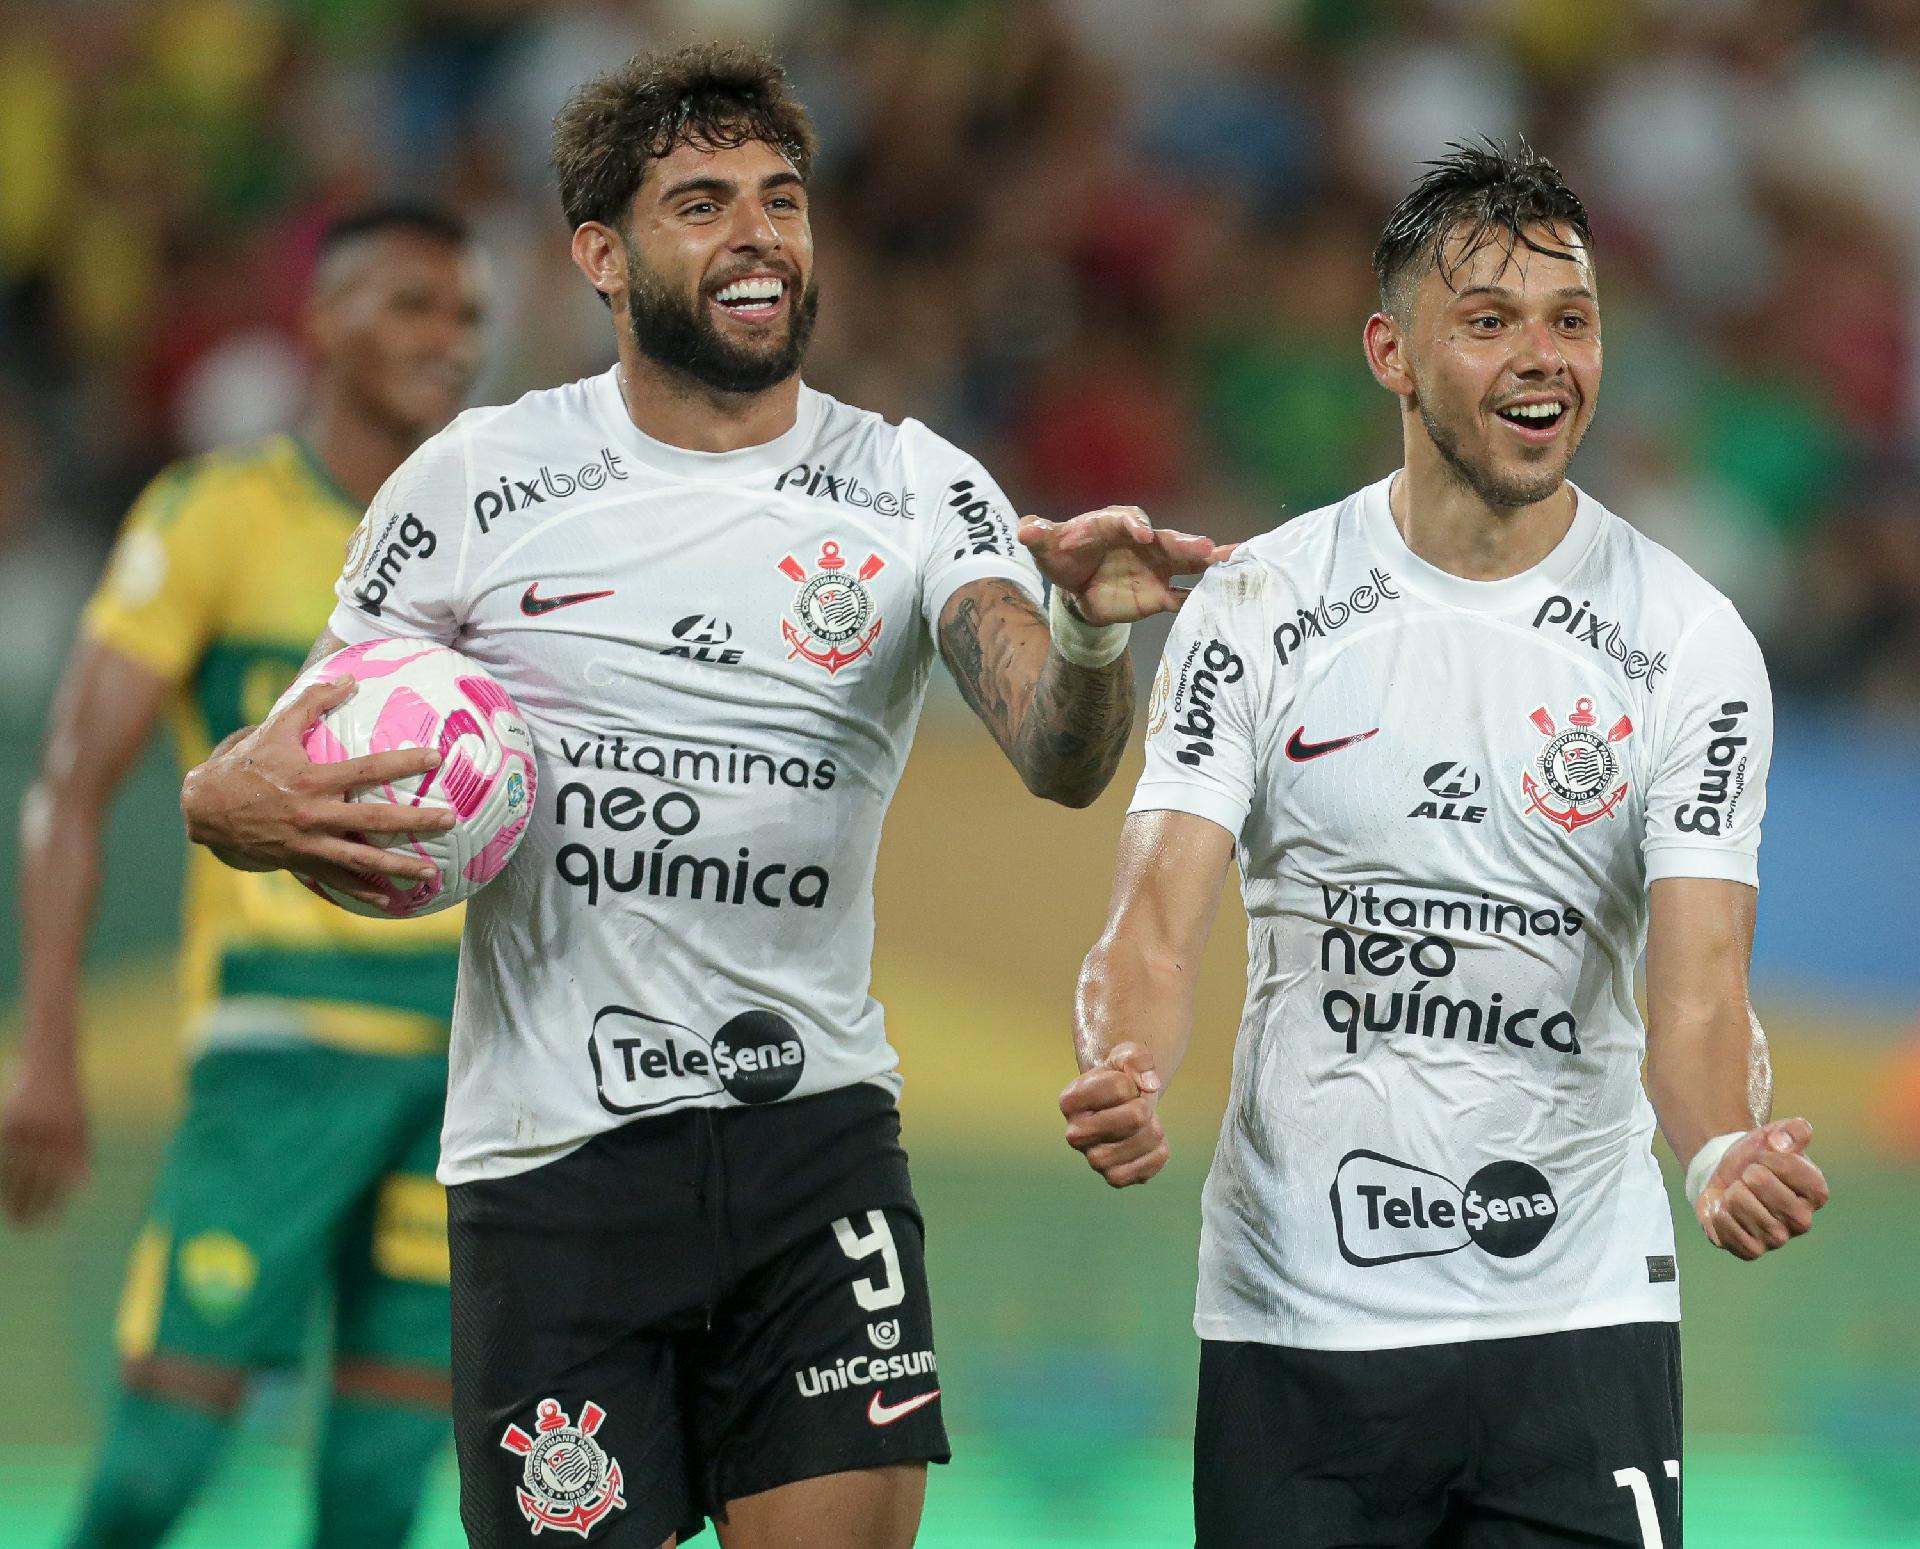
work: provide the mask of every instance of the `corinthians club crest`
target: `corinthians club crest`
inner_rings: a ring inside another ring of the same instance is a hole
[[[557,1400],[548,1397],[537,1405],[536,1435],[530,1437],[519,1425],[508,1425],[499,1446],[524,1458],[523,1486],[515,1490],[516,1498],[536,1537],[545,1527],[574,1532],[585,1538],[595,1523],[610,1511],[626,1507],[620,1466],[592,1438],[606,1417],[605,1412],[589,1400],[583,1407],[579,1425],[572,1424]]]
[[[816,572],[812,575],[789,553],[776,567],[800,587],[791,605],[792,620],[782,619],[782,633],[789,646],[788,661],[799,655],[834,674],[870,652],[884,622],[876,613],[867,584],[885,568],[886,561],[873,553],[851,574],[838,544],[830,540],[822,544]]]
[[[1602,736],[1594,729],[1597,722],[1592,698],[1580,696],[1563,730],[1544,706],[1535,709],[1528,718],[1546,740],[1523,776],[1523,790],[1528,799],[1527,811],[1536,812],[1568,833],[1604,817],[1611,817],[1629,788],[1614,746],[1628,739],[1634,727],[1624,714]]]

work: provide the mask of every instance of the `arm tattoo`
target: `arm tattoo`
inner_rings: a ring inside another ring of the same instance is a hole
[[[964,697],[987,726],[1032,791],[1071,806],[1085,806],[1095,799],[1110,781],[1131,728],[1134,687],[1127,655],[1102,669],[1080,668],[1051,651],[1046,618],[1023,591],[1007,581],[984,581],[962,588],[938,631],[942,652]]]

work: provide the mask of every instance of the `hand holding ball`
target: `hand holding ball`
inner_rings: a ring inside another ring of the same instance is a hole
[[[351,676],[358,686],[346,702],[328,711],[304,734],[303,747],[314,764],[330,764],[373,753],[428,747],[440,753],[440,766],[420,775],[361,789],[348,798],[353,802],[454,811],[456,822],[447,830],[400,834],[383,841],[412,851],[438,868],[435,875],[418,882],[357,872],[357,880],[381,897],[378,906],[303,877],[304,884],[341,907],[362,915],[408,918],[438,912],[471,896],[503,870],[525,832],[536,795],[537,775],[531,734],[508,694],[484,669],[448,647],[421,640],[383,639],[348,647],[312,666],[288,689],[282,704],[319,682]]]

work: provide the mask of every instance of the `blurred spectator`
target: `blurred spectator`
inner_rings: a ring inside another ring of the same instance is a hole
[[[81,539],[81,530],[51,499],[39,438],[18,404],[0,395],[0,609],[0,699],[0,717],[13,726],[33,723],[53,688],[77,622],[78,610],[91,590],[101,552]]]
[[[287,423],[302,384],[293,311],[319,226],[341,208],[382,192],[433,191],[471,216],[497,271],[490,400],[602,368],[607,359],[599,305],[572,273],[545,162],[547,121],[570,85],[638,49],[698,31],[780,42],[824,133],[815,201],[825,306],[809,375],[820,385],[987,448],[1021,506],[1059,513],[1121,498],[1233,538],[1315,506],[1390,467],[1397,445],[1392,407],[1366,373],[1357,338],[1373,302],[1367,259],[1380,217],[1422,161],[1460,137],[1524,133],[1563,164],[1594,210],[1610,343],[1607,400],[1575,477],[1728,589],[1764,638],[1784,686],[1920,712],[1920,181],[1920,7],[1907,0],[1567,0],[1551,8],[1492,0],[626,0],[0,0],[0,451],[10,476],[0,524],[8,640],[40,633],[32,577],[85,561],[146,473],[180,451]]]

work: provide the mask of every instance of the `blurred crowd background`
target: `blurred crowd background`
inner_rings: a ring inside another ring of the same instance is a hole
[[[730,34],[779,47],[822,132],[813,208],[824,302],[808,378],[853,403],[920,418],[985,459],[1022,509],[1058,516],[1119,499],[1226,540],[1263,530],[1387,473],[1398,459],[1397,416],[1360,354],[1377,230],[1419,166],[1455,139],[1523,134],[1560,164],[1592,210],[1609,351],[1603,402],[1575,478],[1730,593],[1765,644],[1782,710],[1769,801],[1755,972],[1785,1111],[1812,1114],[1836,1198],[1806,1250],[1739,1267],[1686,1232],[1689,1533],[1707,1549],[1884,1549],[1920,1543],[1920,1348],[1913,1339],[1913,1187],[1920,1160],[1920,957],[1908,902],[1920,863],[1920,51],[1919,0],[0,0],[0,733],[0,790],[24,790],[80,603],[130,498],[169,458],[294,423],[304,390],[298,307],[324,223],[371,198],[424,195],[464,212],[490,256],[494,296],[482,403],[603,369],[612,356],[606,314],[573,270],[546,162],[549,119],[571,86],[646,46]],[[1191,1292],[1197,1193],[1220,1109],[1241,987],[1241,935],[1230,903],[1206,968],[1195,1048],[1170,1099],[1176,1161],[1156,1188],[1110,1197],[1062,1147],[1053,1099],[1072,1068],[1064,1028],[1074,968],[1098,929],[1131,765],[1096,809],[1076,816],[1024,801],[998,754],[945,689],[937,691],[882,847],[876,984],[898,1047],[962,1460],[934,1480],[927,1549],[1158,1549],[1183,1540],[1192,1394]],[[95,1175],[57,1231],[0,1239],[0,1549],[54,1544],[108,1380],[113,1298],[180,1089],[172,946],[182,845],[170,750],[153,748],[118,805],[88,981],[87,1075],[96,1123]],[[266,1392],[259,1426],[181,1549],[296,1542],[300,1407]],[[0,1052],[17,1027],[12,820],[0,827]],[[444,1473],[418,1544],[457,1542]],[[1160,631],[1142,628],[1135,659],[1150,674]]]
[[[315,240],[326,219],[372,196],[407,192],[447,200],[471,219],[492,258],[496,298],[482,402],[589,373],[611,358],[604,313],[572,271],[545,160],[549,119],[570,86],[643,46],[726,33],[779,46],[823,133],[815,213],[825,305],[809,378],[893,417],[912,413],[985,457],[1020,506],[1057,515],[1120,499],[1224,538],[1248,535],[1343,494],[1394,465],[1397,421],[1363,367],[1358,330],[1373,303],[1368,258],[1384,214],[1425,160],[1454,138],[1524,134],[1560,164],[1593,212],[1609,349],[1603,408],[1574,473],[1596,495],[1690,559],[1733,596],[1766,645],[1780,691],[1920,716],[1920,7],[1910,0],[671,0],[0,0],[0,636],[7,710],[39,705],[109,534],[139,485],[171,456],[283,426],[297,413],[303,370],[296,318]]]

